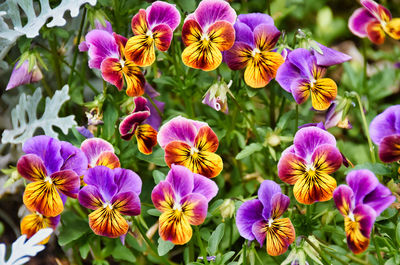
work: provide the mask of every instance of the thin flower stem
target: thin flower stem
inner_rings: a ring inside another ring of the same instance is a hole
[[[85,20],[87,11],[86,7],[84,5],[83,10],[84,8],[83,13],[80,25],[79,31],[78,31],[76,47],[74,52],[72,64],[72,68],[75,69],[77,59],[78,51],[79,51],[78,47],[81,39],[83,28],[85,24]],[[68,79],[68,85],[70,86],[72,82],[74,73],[72,70],[71,72]]]
[[[372,164],[376,162],[374,150],[374,147],[372,143],[369,131],[368,125],[364,112],[363,107],[360,96],[359,97],[358,93],[355,93],[355,95],[357,99],[362,120],[364,128],[365,134],[366,135],[369,147],[369,150],[371,157]]]
[[[266,0],[266,4],[267,10],[268,15],[271,15],[271,8],[270,3],[271,5],[270,0]]]
[[[295,129],[295,133],[298,129],[298,125],[299,127],[298,123],[299,125],[299,108],[297,103],[296,106],[296,118]]]
[[[248,242],[246,239],[243,245],[243,263],[241,264],[246,265],[247,263],[247,246]]]
[[[49,97],[52,97],[53,96],[53,92],[50,87],[45,77],[45,75],[43,75],[43,77],[41,81]]]
[[[375,230],[376,230],[374,226],[374,230],[373,228],[371,235],[372,241],[374,245],[376,253],[376,254],[378,258],[379,265],[383,265],[384,264],[383,257],[382,259],[380,248],[375,238]]]
[[[349,263],[343,260],[339,257],[332,253],[328,251],[325,251],[325,253],[326,253],[336,260],[340,262],[341,264],[346,265]]]
[[[151,240],[147,237],[146,233],[143,229],[142,225],[140,223],[136,218],[132,218],[133,221],[135,225],[138,229],[140,233],[146,242],[147,244],[158,258],[159,258],[163,265],[164,264],[171,265],[171,263],[168,259],[163,256],[159,256],[158,253],[157,248]]]
[[[303,237],[306,242],[318,253],[322,260],[321,260],[324,265],[329,265],[331,264],[326,258],[322,251],[317,247],[316,247],[314,243],[310,241],[307,237]]]
[[[51,53],[53,54],[52,59],[53,57],[53,62],[55,67],[56,81],[57,81],[58,89],[61,89],[63,84],[62,76],[61,72],[60,57],[58,53],[57,44],[57,39],[55,34],[53,34],[53,36],[49,42],[50,42]]]
[[[346,254],[346,257],[353,261],[363,265],[369,265],[369,263],[365,261],[350,254]]]
[[[204,264],[208,265],[207,254],[202,241],[201,238],[198,226],[195,226],[195,232],[197,241],[200,248],[200,251],[203,258]]]
[[[270,112],[270,126],[271,128],[275,128],[275,94],[274,87],[272,87],[268,90],[270,90],[270,104],[269,108]]]

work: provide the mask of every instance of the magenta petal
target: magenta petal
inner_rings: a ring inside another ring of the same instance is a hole
[[[252,225],[252,232],[255,238],[258,242],[260,245],[260,247],[262,247],[265,241],[266,235],[265,227],[269,225],[268,224],[265,220],[259,220]]]
[[[197,21],[205,31],[209,26],[213,24],[217,21],[226,21],[232,24],[232,26],[235,21],[237,16],[235,10],[231,7],[230,7],[229,3],[223,0],[204,0],[200,2],[200,3],[194,13]]]
[[[236,38],[235,42],[243,42],[250,46],[252,48],[256,47],[255,46],[254,39],[254,35],[252,30],[247,24],[243,23],[238,20],[234,25],[235,32],[235,36]],[[243,15],[239,15],[239,17],[241,16]]]
[[[265,40],[265,44],[269,46],[271,48],[275,46],[281,34],[279,30],[273,25],[264,24],[260,24],[253,30],[255,41],[257,38],[264,39],[260,37],[267,34],[267,38]]]
[[[276,80],[280,85],[283,89],[290,93],[291,93],[291,84],[292,84],[294,80],[301,78],[300,70],[292,64],[287,60],[278,68],[276,76]]]
[[[122,90],[124,82],[122,70],[118,70],[122,68],[121,67],[120,61],[118,58],[114,58],[108,57],[110,58],[106,58],[101,62],[100,67],[103,79],[109,83],[114,85],[119,89],[117,90]]]
[[[373,142],[378,145],[382,141],[384,137],[397,134],[400,134],[400,105],[395,105],[388,108],[383,112],[375,117],[370,124],[370,135]]]
[[[109,168],[104,166],[96,166],[96,167],[88,169],[87,173],[86,174],[83,179],[86,184],[89,185],[95,186],[99,191],[102,195],[105,200],[109,202],[110,202],[112,198],[117,191],[118,188],[116,184],[114,184],[114,175],[113,171]]]
[[[152,4],[152,5],[146,9],[147,19],[148,22],[150,27],[152,28],[160,24],[166,24],[174,31],[180,23],[181,17],[179,12],[175,6],[175,5],[171,4],[161,1],[157,1],[153,3]]]
[[[61,141],[61,148],[60,153],[64,161],[63,165],[61,166],[60,170],[65,170],[69,169],[75,171],[78,176],[82,176],[85,172],[87,168],[88,164],[88,161],[86,155],[78,148],[69,143],[70,142]]]
[[[117,185],[118,189],[118,193],[123,192],[133,192],[137,194],[138,196],[141,192],[142,186],[142,181],[140,177],[134,172],[132,170],[120,168],[115,168],[114,170],[113,168],[114,176],[114,183]]]
[[[348,55],[335,50],[327,47],[319,43],[318,44],[323,53],[324,54],[321,54],[313,49],[313,54],[316,58],[317,64],[321,66],[330,66],[343,63],[352,59],[352,57]]]
[[[181,141],[186,143],[191,146],[194,144],[194,140],[197,134],[200,127],[208,125],[206,123],[194,121],[180,116],[179,116],[172,119],[161,127],[158,134],[157,139],[159,144],[163,149],[169,143],[173,141]]]
[[[273,195],[271,199],[271,212],[274,217],[272,218],[274,219],[278,218],[286,211],[289,206],[290,202],[290,198],[287,196],[281,193],[277,193]]]
[[[106,31],[102,30],[91,30],[86,36],[86,44],[88,48],[88,54],[90,58],[89,63],[89,67],[92,68],[100,69],[102,61],[108,57],[119,58],[119,52],[118,47],[113,35]]]
[[[112,34],[113,32],[113,30],[110,22],[104,19],[104,21],[103,21],[105,25],[104,25],[97,19],[96,18],[94,22],[95,24],[95,28],[97,29],[106,31]]]
[[[162,212],[166,210],[168,207],[168,209],[173,208],[173,204],[175,203],[175,194],[173,189],[170,183],[166,181],[162,181],[154,187],[151,194],[151,198],[155,208]]]
[[[236,41],[232,48],[226,51],[224,51],[224,59],[229,68],[233,70],[239,70],[247,66],[247,61],[243,60],[243,51],[252,51],[253,49],[248,43],[240,41]]]
[[[355,205],[357,205],[363,202],[364,197],[372,191],[378,186],[379,182],[375,175],[370,171],[366,169],[363,169],[359,170],[354,170],[349,173],[346,177],[346,181],[352,190],[353,190],[354,194]]]
[[[133,136],[135,133],[136,127],[140,124],[150,116],[150,111],[140,111],[138,112],[134,112],[123,119],[119,126],[119,131],[121,135],[121,138],[125,140],[130,140]]]
[[[47,175],[47,171],[45,166],[41,158],[38,156],[34,154],[28,154],[21,157],[20,157],[17,163],[17,170],[20,175],[25,178],[31,181],[36,181],[39,179],[44,179]]]
[[[241,236],[246,239],[254,241],[255,237],[252,231],[252,227],[254,223],[258,221],[263,220],[262,212],[263,210],[263,206],[260,200],[256,199],[244,202],[239,208],[236,215],[236,225]]]
[[[370,206],[361,204],[361,205],[356,206],[356,207],[353,212],[353,214],[361,217],[361,220],[359,221],[361,233],[366,237],[369,238],[373,225],[375,221],[376,217],[375,211]]]
[[[366,28],[367,24],[373,21],[377,20],[367,9],[363,8],[357,8],[359,9],[355,10],[349,19],[348,26],[351,32],[355,35],[362,38],[367,36]]]
[[[391,191],[385,186],[384,185],[379,183],[373,191],[368,194],[364,197],[363,203],[371,207],[375,210],[377,216],[378,216],[395,201],[395,196],[393,196]]]
[[[309,83],[310,83],[309,79],[302,78],[298,78],[298,79],[293,80],[290,85],[290,89],[293,96],[297,104],[303,104],[308,99],[310,95],[309,88]]]
[[[134,100],[135,107],[133,111],[133,112],[144,111],[149,111],[149,108],[147,106],[147,102],[148,102],[146,98],[142,97],[135,97]]]
[[[180,201],[183,211],[187,210],[191,211],[188,214],[189,219],[189,223],[193,225],[199,225],[203,223],[207,215],[208,205],[206,198],[202,195],[197,193],[191,193],[182,198]]]
[[[317,127],[307,127],[299,130],[296,134],[294,140],[294,146],[296,154],[306,159],[311,156],[311,155],[318,146],[324,144],[328,144],[336,146],[336,141],[334,136],[328,132],[324,130]]]
[[[39,135],[41,136],[36,136],[29,139],[24,143],[22,149],[25,153],[30,154],[35,154],[41,158],[44,163],[49,174],[54,172],[59,171],[63,163],[63,160],[60,153],[61,147],[60,141],[56,139],[43,135]]]
[[[93,167],[95,166],[98,159],[102,152],[114,152],[114,149],[112,145],[106,141],[100,138],[91,138],[84,140],[81,144],[81,149],[86,156],[89,164],[92,168]]]
[[[197,193],[201,194],[206,198],[208,202],[217,195],[218,191],[218,187],[214,181],[202,175],[198,174],[194,174],[194,182],[193,193]]]
[[[281,193],[281,189],[279,185],[273,181],[271,180],[264,180],[261,184],[259,189],[258,192],[258,198],[262,204],[263,206],[263,212],[262,214],[265,220],[268,220],[271,216],[271,209],[272,211],[271,205],[271,201],[273,196],[278,193]]]
[[[398,135],[393,135],[385,137],[384,137],[379,146],[379,157],[383,162],[388,163],[395,162],[400,160],[400,134],[396,134]]]
[[[348,212],[353,210],[355,206],[354,203],[354,195],[353,191],[349,186],[345,185],[340,185],[334,190],[333,195],[333,199],[337,208],[339,211],[343,216],[346,216],[350,213]]]
[[[251,31],[255,31],[254,30],[257,26],[261,24],[274,25],[274,23],[273,19],[269,15],[261,13],[251,13],[249,14],[242,14],[238,15],[237,20],[238,21],[245,24],[249,27]]]
[[[80,178],[74,171],[70,170],[61,170],[50,175],[50,177],[53,181],[53,182],[57,187],[58,191],[59,191],[65,195],[74,198],[76,198],[79,191],[80,185]]]
[[[175,194],[176,195],[180,198],[181,198],[188,194],[192,192],[194,187],[194,174],[187,168],[183,166],[172,164],[171,168],[166,177],[166,181],[171,184]]]
[[[37,68],[29,72],[29,62],[30,61],[26,60],[17,68],[19,61],[17,61],[13,69],[11,76],[7,85],[6,90],[9,90],[18,86],[31,83],[39,80],[42,79],[42,75],[41,71],[35,66],[33,66]],[[35,72],[37,76],[33,77],[33,75]]]
[[[140,200],[137,194],[133,192],[123,192],[115,195],[113,197],[110,203],[114,207],[121,213],[124,215],[134,216],[139,215],[141,211],[141,207]]]
[[[83,206],[89,209],[95,210],[100,207],[101,207],[105,200],[99,191],[95,186],[90,185],[83,187],[79,192],[78,197],[79,203]]]

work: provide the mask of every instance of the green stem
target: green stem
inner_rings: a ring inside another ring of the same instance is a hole
[[[267,11],[268,15],[271,15],[271,13],[270,0],[266,0]]]
[[[53,55],[53,61],[55,68],[56,79],[58,87],[58,89],[61,89],[63,84],[62,76],[61,71],[60,61],[60,57],[58,53],[57,44],[57,39],[55,34],[53,34],[53,36],[50,41],[50,44],[51,52]]]
[[[199,230],[199,227],[197,226],[195,226],[195,230],[196,236],[197,241],[200,248],[200,251],[203,258],[204,264],[208,265],[207,254],[202,241],[201,238]]]
[[[77,44],[75,48],[72,64],[72,68],[75,69],[77,59],[78,51],[79,51],[78,47],[81,39],[83,28],[84,27],[87,10],[84,6],[83,8],[84,9],[83,13],[77,38]],[[74,72],[71,72],[68,79],[68,85],[70,86],[72,82],[73,78]]]
[[[321,260],[323,264],[328,265],[332,264],[326,259],[326,258],[323,252],[317,247],[316,247],[314,243],[310,241],[307,237],[303,237],[306,242],[318,253],[322,260]]]
[[[364,112],[363,107],[360,96],[359,97],[358,93],[355,93],[358,103],[360,112],[362,119],[363,124],[366,137],[367,137],[369,148],[370,156],[371,154],[371,159],[372,163],[375,163],[376,161],[375,156],[374,147],[372,143],[369,131],[368,125]]]
[[[326,253],[336,260],[340,262],[341,264],[346,265],[349,263],[343,260],[339,257],[332,253],[328,251],[325,251],[325,253]]]
[[[140,233],[146,242],[147,244],[158,258],[159,258],[163,265],[164,264],[171,265],[170,261],[166,258],[163,256],[159,256],[158,253],[157,248],[153,243],[147,236],[146,233],[140,223],[136,218],[132,218],[133,221],[135,225],[138,229]]]
[[[361,259],[349,254],[346,254],[346,257],[353,261],[363,265],[369,265],[369,263]]]
[[[296,118],[295,129],[295,133],[298,129],[299,119],[299,108],[297,103],[296,105]]]
[[[46,92],[50,98],[51,97],[53,96],[53,92],[50,87],[45,77],[45,75],[43,75],[43,77],[41,81],[43,85],[44,89],[45,88]]]
[[[275,128],[275,94],[274,87],[272,87],[268,90],[270,90],[270,114],[270,126],[271,128]]]
[[[373,228],[371,235],[372,241],[374,245],[375,249],[378,259],[379,265],[383,265],[384,264],[383,257],[382,259],[380,248],[375,238],[375,230],[376,230],[374,226],[374,230]]]
[[[247,242],[248,242],[246,239],[243,245],[243,263],[241,264],[246,265],[247,261],[247,252],[246,254],[247,250]]]

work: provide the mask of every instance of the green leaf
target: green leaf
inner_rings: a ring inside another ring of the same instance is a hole
[[[167,166],[164,159],[164,152],[162,148],[158,148],[151,154],[150,155],[146,155],[139,152],[137,156],[137,158],[148,162],[153,163],[158,166]]]
[[[20,98],[19,103],[11,112],[11,119],[13,126],[13,130],[4,130],[2,137],[2,143],[12,143],[16,144],[23,143],[34,135],[37,129],[42,128],[45,135],[55,138],[58,138],[58,134],[54,131],[53,127],[59,127],[65,135],[67,134],[69,129],[76,125],[74,114],[66,117],[57,117],[60,109],[64,103],[69,100],[68,89],[70,88],[66,84],[62,89],[56,91],[52,99],[46,97],[44,114],[38,120],[37,115],[37,110],[42,97],[42,91],[38,87],[32,96],[27,96],[26,94],[22,94]]]
[[[226,253],[222,256],[222,260],[221,264],[226,264],[229,260],[230,259],[234,256],[235,252],[234,251],[230,251]]]
[[[155,184],[157,185],[159,182],[164,180],[166,176],[165,175],[164,173],[158,170],[154,170],[153,172],[153,176]]]
[[[159,210],[155,209],[150,209],[148,210],[147,211],[147,212],[149,215],[158,217],[162,214],[161,213]]]
[[[396,240],[399,247],[400,247],[400,221],[399,221],[396,227]]]
[[[226,224],[222,223],[217,226],[217,227],[212,233],[210,237],[208,242],[208,246],[207,250],[210,255],[215,255],[218,250],[218,247],[223,236],[224,235],[225,225]]]
[[[103,134],[103,138],[108,139],[108,140],[113,136],[116,131],[115,125],[118,119],[118,110],[114,105],[109,102],[105,106],[104,114],[103,116],[104,124],[103,129],[104,127]]]
[[[72,242],[73,241],[78,239],[88,232],[90,231],[87,221],[81,219],[73,213],[70,211],[64,211],[64,212],[61,217],[63,225],[61,226],[59,230],[60,232],[58,238],[58,242],[60,246],[64,246]]]
[[[253,143],[247,146],[241,151],[237,154],[235,158],[239,160],[243,159],[244,158],[249,156],[255,152],[261,151],[260,150],[264,147],[260,144],[256,143]]]
[[[345,174],[347,174],[351,171],[354,170],[363,169],[367,169],[371,171],[375,174],[377,175],[390,176],[392,172],[391,169],[382,164],[378,163],[373,164],[371,163],[362,163],[364,164],[359,164],[354,167],[355,168],[350,168],[345,171]]]
[[[183,11],[188,12],[189,12],[189,13],[194,11],[196,7],[196,1],[194,0],[180,0],[177,2],[180,7],[181,7]]]
[[[126,247],[122,245],[119,245],[113,250],[112,255],[112,256],[114,259],[127,261],[132,263],[136,262],[136,258],[132,252],[131,251],[131,250]]]
[[[88,254],[90,250],[89,240],[88,242],[87,240],[84,244],[79,247],[79,251],[82,258],[85,259],[86,259]]]
[[[165,241],[160,237],[158,240],[158,253],[160,256],[164,256],[165,255],[171,250],[172,250],[175,245],[171,242],[169,241]]]

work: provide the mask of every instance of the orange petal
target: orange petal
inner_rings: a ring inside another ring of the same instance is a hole
[[[209,126],[204,126],[202,127],[201,127],[194,141],[196,148],[200,151],[216,152],[219,144],[217,136]]]
[[[201,40],[201,37],[203,33],[201,28],[199,24],[195,20],[191,19],[190,19],[186,21],[185,22],[182,29],[182,39],[184,43],[185,46],[188,46],[192,44]]]
[[[249,60],[244,74],[244,78],[247,85],[254,88],[260,88],[266,86],[276,75],[277,70],[284,61],[283,57],[279,53],[273,52],[261,52],[256,54]]]
[[[189,222],[187,217],[183,213],[182,211],[176,210],[170,210],[161,214],[159,221],[159,233],[161,238],[166,241],[168,240],[177,245],[182,245],[186,243],[191,239],[192,235],[192,229]]]
[[[112,169],[121,167],[120,166],[120,162],[118,158],[113,152],[109,151],[106,151],[102,152],[96,162],[96,166],[100,166],[100,165],[108,167]]]
[[[235,31],[232,25],[229,23],[225,21],[218,21],[213,24],[209,28],[207,33],[212,43],[216,44],[216,47],[221,51],[229,50],[233,45],[234,44],[235,36]]]
[[[155,59],[155,55],[154,40],[151,36],[143,35],[137,35],[130,38],[127,42],[125,49],[125,55],[128,60],[133,62],[137,65],[143,67],[148,66],[154,63]]]
[[[209,40],[204,39],[193,43],[188,46],[184,50],[182,54],[182,59],[185,65],[197,69],[201,69],[205,71],[210,71],[215,69],[221,64],[222,60],[222,54],[217,45]]]
[[[89,224],[94,233],[98,235],[105,236],[112,238],[115,238],[126,234],[128,230],[129,226],[127,222],[123,217],[117,210],[111,209],[108,207],[102,207],[89,214]]]
[[[132,18],[131,25],[134,35],[144,35],[147,33],[148,29],[148,25],[146,17],[146,12],[144,9],[140,9],[138,13],[134,16]]]
[[[36,211],[46,216],[53,217],[59,215],[63,210],[64,206],[60,196],[54,185],[47,181],[37,181],[27,185],[23,197],[23,201],[27,208],[32,211]]]
[[[135,133],[136,138],[138,143],[138,148],[140,152],[147,155],[152,153],[152,149],[157,143],[157,131],[147,124],[141,124],[136,128]]]
[[[337,185],[336,180],[332,177],[326,173],[314,172],[308,172],[295,183],[293,191],[295,197],[298,202],[305,204],[311,204],[318,201],[327,201],[331,199],[334,191]]]
[[[50,227],[54,229],[58,223],[60,218],[58,217],[60,216],[54,217],[46,217],[40,214],[36,213],[32,213],[24,217],[21,221],[20,227],[21,231],[21,234],[23,234],[27,235],[27,239],[31,237],[35,234],[41,229],[45,228]],[[39,243],[41,244],[46,244],[50,238],[50,236]]]
[[[145,78],[139,67],[136,66],[133,62],[129,61],[125,61],[124,67],[122,69],[127,85],[126,94],[131,97],[133,97],[140,96],[144,94],[145,80]],[[154,53],[154,48],[153,51]]]
[[[273,220],[271,226],[267,228],[266,233],[266,246],[268,254],[272,256],[276,256],[281,255],[286,252],[290,244],[294,243],[295,237],[295,230],[289,218],[283,218],[281,219]]]
[[[326,110],[330,105],[332,101],[336,98],[337,94],[337,86],[335,82],[331,79],[329,78],[321,78],[323,79],[318,79],[314,85],[310,86],[311,90],[311,95],[312,105],[314,109],[319,110]]]
[[[378,22],[370,22],[369,24],[368,22],[366,29],[367,35],[371,42],[378,45],[384,43],[385,37],[385,33],[382,28],[380,23]]]
[[[384,28],[385,32],[391,37],[396,40],[399,40],[400,38],[400,18],[394,18],[388,22]]]

